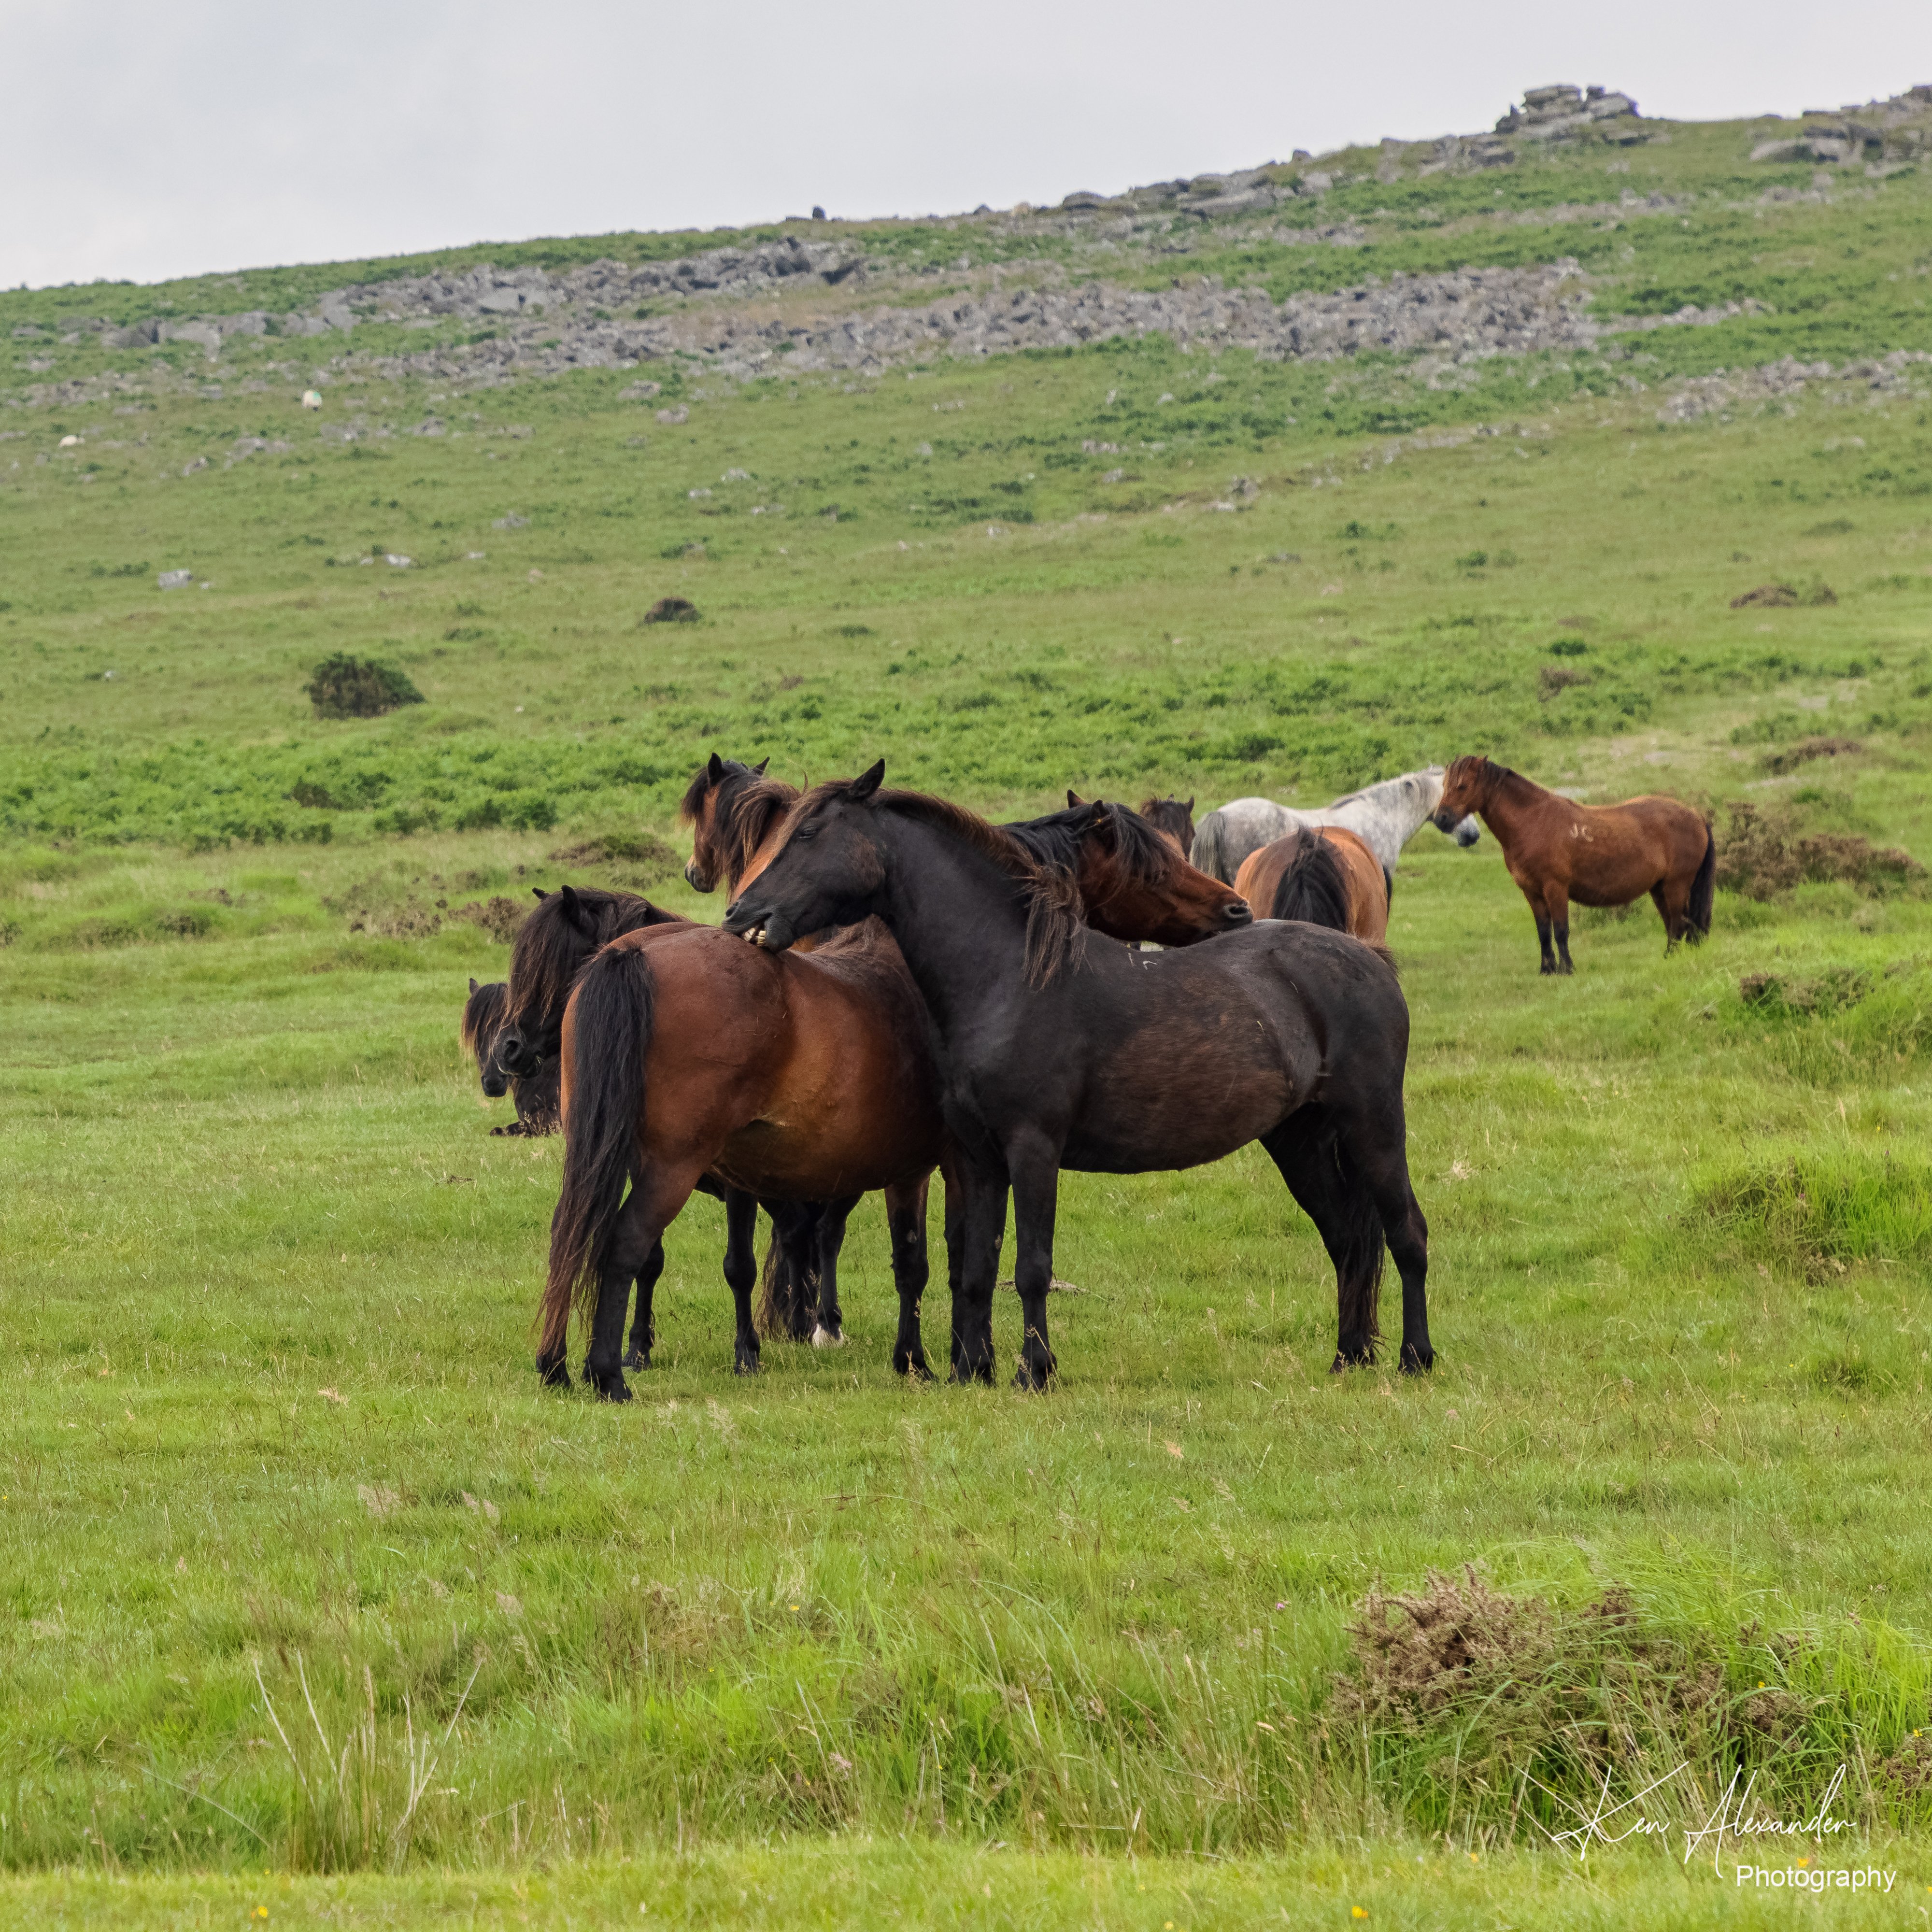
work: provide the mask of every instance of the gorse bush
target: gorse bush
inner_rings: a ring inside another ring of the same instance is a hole
[[[422,694],[403,672],[380,662],[338,652],[318,662],[305,688],[319,716],[327,718],[362,718],[382,716],[402,706],[424,703]]]

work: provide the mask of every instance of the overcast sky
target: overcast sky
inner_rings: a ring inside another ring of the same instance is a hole
[[[658,0],[332,0],[305,6],[254,0],[0,0],[0,284],[134,279],[544,235],[736,224],[826,208],[847,217],[958,211],[1246,165],[1394,134],[1409,139],[1487,128],[1522,87],[1562,80],[1624,89],[1650,114],[1708,118],[1841,105],[1932,80],[1932,3],[1922,0],[1624,0],[1586,7],[1542,0],[1227,0],[1214,8],[1160,0],[982,0],[975,6],[909,6],[878,0],[666,6]]]

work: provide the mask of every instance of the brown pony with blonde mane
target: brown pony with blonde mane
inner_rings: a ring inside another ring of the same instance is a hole
[[[1684,938],[1696,944],[1709,932],[1714,910],[1715,842],[1705,814],[1672,797],[1648,794],[1610,806],[1590,807],[1558,796],[1484,756],[1468,755],[1456,759],[1448,769],[1434,821],[1443,830],[1468,813],[1479,817],[1499,842],[1510,874],[1528,902],[1536,924],[1544,975],[1573,971],[1568,943],[1570,903],[1620,908],[1648,892],[1665,924],[1667,953]]]
[[[1390,902],[1386,876],[1363,840],[1345,827],[1301,827],[1250,854],[1238,869],[1234,889],[1262,917],[1298,920],[1329,927],[1377,945],[1385,942]]]

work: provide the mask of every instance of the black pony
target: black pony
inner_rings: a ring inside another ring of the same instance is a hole
[[[510,1094],[517,1114],[514,1120],[490,1129],[492,1136],[544,1136],[556,1132],[559,1124],[560,1070],[556,1061],[548,1062],[529,1079],[514,1078],[505,1072],[496,1060],[496,1050],[508,1007],[508,986],[502,982],[481,984],[472,976],[461,1022],[461,1045],[477,1064],[482,1092],[494,1100]]]
[[[855,781],[821,785],[801,799],[784,822],[782,845],[726,914],[725,928],[781,951],[802,933],[876,915],[892,930],[928,1005],[940,1044],[946,1121],[960,1156],[964,1250],[952,1318],[955,1378],[992,1378],[992,1300],[1010,1190],[1017,1222],[1016,1280],[1026,1331],[1017,1384],[1040,1388],[1056,1370],[1046,1320],[1060,1170],[1135,1172],[1196,1166],[1259,1139],[1321,1234],[1336,1271],[1339,1367],[1372,1360],[1384,1240],[1403,1282],[1402,1367],[1418,1371],[1432,1364],[1426,1311],[1426,1225],[1409,1182],[1402,1089],[1409,1016],[1388,953],[1343,934],[1294,922],[1262,922],[1197,946],[1145,956],[1081,927],[1058,881],[1016,838],[957,806],[920,794],[882,791],[883,761]]]

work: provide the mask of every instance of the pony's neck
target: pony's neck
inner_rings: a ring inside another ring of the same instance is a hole
[[[1522,814],[1555,796],[1510,769],[1497,766],[1486,799],[1478,808],[1478,813],[1501,839]]]
[[[874,908],[891,931],[942,1036],[949,1036],[975,1012],[1025,984],[1028,922],[1024,886],[993,861],[942,829],[886,808],[878,813],[880,839],[886,865]]]

